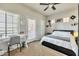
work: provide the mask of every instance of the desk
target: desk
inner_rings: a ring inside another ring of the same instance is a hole
[[[25,42],[27,38],[27,35],[25,34],[17,34],[17,36],[20,36],[20,42],[22,43],[22,47],[25,47]],[[2,46],[3,48],[2,43],[4,43],[6,42],[8,44],[10,40],[10,37],[0,37],[0,48],[3,49]],[[26,47],[28,47],[27,42],[26,43]],[[7,47],[8,47],[8,46],[7,45]]]

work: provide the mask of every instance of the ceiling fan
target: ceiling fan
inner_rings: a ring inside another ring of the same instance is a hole
[[[56,5],[61,3],[40,3],[40,5],[47,5],[47,7],[43,10],[45,11],[49,8],[53,8],[51,9],[56,10],[55,4]]]

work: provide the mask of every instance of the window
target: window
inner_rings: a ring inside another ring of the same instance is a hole
[[[7,35],[10,35],[18,33],[17,32],[17,16],[13,14],[9,13],[7,13]]]
[[[0,35],[4,36],[8,36],[14,34],[18,33],[17,32],[17,21],[18,15],[10,13],[4,11],[0,11]]]
[[[0,11],[0,33],[1,37],[3,35],[5,35],[5,12],[4,11]]]

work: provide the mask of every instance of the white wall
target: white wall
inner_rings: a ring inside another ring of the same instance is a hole
[[[6,4],[8,3],[5,4],[1,3],[0,6],[0,10],[3,10],[8,12],[15,13],[19,15],[24,17],[24,19],[22,20],[23,19],[19,19],[23,21],[23,24],[24,25],[18,24],[21,26],[17,28],[20,28],[18,30],[19,32],[22,31],[26,32],[27,35],[27,28],[28,30],[27,24],[27,20],[28,18],[33,19],[37,20],[36,21],[36,39],[34,39],[34,40],[38,40],[44,35],[45,31],[45,17],[41,14],[40,13],[33,10],[20,4],[8,4],[10,3]],[[3,43],[6,45],[8,43]],[[44,23],[41,22],[42,20],[43,22]],[[20,21],[19,22],[20,24]],[[3,46],[4,46],[4,45],[3,44]],[[6,47],[7,49],[7,46]],[[32,41],[33,41],[33,40],[32,40]]]
[[[37,24],[40,24],[37,26],[37,33],[40,33],[40,31],[39,31],[40,27],[39,26],[41,26],[41,23],[39,22],[38,21],[42,20],[45,21],[45,17],[41,14],[33,10],[32,10],[31,9],[20,4],[7,4],[8,3],[4,4],[2,3],[2,4],[0,4],[0,8],[1,10],[8,11],[8,12],[16,13],[16,14],[19,14],[19,15],[24,16],[26,17],[26,20],[27,20],[28,18],[35,19],[38,23]],[[27,21],[25,21],[25,19],[23,21],[24,23],[25,24]],[[21,28],[20,30],[22,29],[23,31],[24,29]],[[46,32],[43,30],[44,32]],[[25,28],[25,25],[24,25]],[[23,26],[20,26],[23,27]],[[27,25],[27,24],[26,24]],[[43,28],[44,29],[44,28]],[[26,29],[27,30],[27,29]]]
[[[52,15],[47,18],[50,19],[57,19],[67,17],[71,17],[69,16],[73,15],[77,16],[77,20],[78,18],[78,8],[76,9],[74,9],[62,12],[57,13]]]
[[[53,29],[57,29],[61,30],[59,29],[68,30],[74,30],[78,31],[78,25],[74,27],[75,26],[71,26],[71,23],[76,22],[78,22],[78,8],[72,10],[61,12],[57,13],[52,15],[48,17],[48,20],[53,20],[63,18],[67,17],[71,17],[73,15],[77,16],[76,17],[75,21],[72,21],[70,18],[68,23],[62,23],[62,22],[54,24],[53,26],[52,24],[52,28],[49,29],[52,29],[48,32],[52,32]],[[47,29],[46,32],[48,31]]]

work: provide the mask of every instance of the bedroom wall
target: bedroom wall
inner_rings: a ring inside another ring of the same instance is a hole
[[[27,24],[27,20],[28,18],[36,20],[36,38],[32,40],[26,40],[29,42],[36,40],[39,40],[43,35],[44,37],[45,31],[45,17],[41,14],[40,13],[33,10],[28,7],[21,4],[13,4],[7,3],[9,4],[5,3],[6,4],[1,3],[0,6],[0,10],[2,10],[13,13],[17,14],[23,17],[23,19],[19,19],[18,26],[18,32],[23,31],[27,34],[27,28],[28,30]],[[6,43],[1,44],[6,48],[8,47],[4,45],[8,44]],[[24,24],[20,24],[21,20],[23,23]],[[38,23],[38,21],[39,21],[39,22]],[[43,23],[42,24],[42,22],[43,22]]]
[[[74,9],[62,12],[54,14],[50,16],[49,16],[47,20],[50,20],[48,19],[53,20],[63,18],[67,17],[71,17],[73,15],[77,16],[76,17],[76,18],[73,22],[70,18],[68,24],[67,22],[65,23],[61,22],[53,24],[51,28],[49,29],[51,30],[46,30],[46,32],[53,32],[51,31],[55,29],[62,30],[60,29],[65,30],[73,30],[78,31],[78,25],[74,26],[71,26],[72,23],[77,22],[78,24],[78,8]]]
[[[24,4],[15,4],[17,3],[13,4],[9,3],[10,4],[4,3],[6,4],[1,3],[3,4],[0,4],[0,10],[3,10],[9,12],[15,13],[25,17],[25,19],[23,19],[23,23],[26,25],[21,26],[20,29],[22,31],[26,31],[27,34],[27,29],[23,30],[25,29],[22,29],[25,27],[26,29],[27,25],[26,22],[28,21],[26,21],[29,17],[31,19],[35,19],[37,23],[38,24],[40,24],[36,26],[37,34],[41,33],[40,32],[39,28],[40,29],[39,25],[40,27],[41,25],[42,24],[38,22],[38,20],[41,21],[45,22],[45,17],[41,14],[40,13],[33,10],[28,7],[23,5]],[[42,26],[45,26],[45,23],[43,23],[44,25]],[[46,32],[44,30],[43,30],[43,32]],[[44,33],[42,33],[42,34],[43,36]],[[21,28],[22,26],[23,28]],[[44,27],[42,28],[44,29]],[[18,30],[19,30],[19,29],[18,28]],[[38,34],[38,36],[39,36],[39,35]],[[24,27],[23,27],[23,26],[24,26]]]

